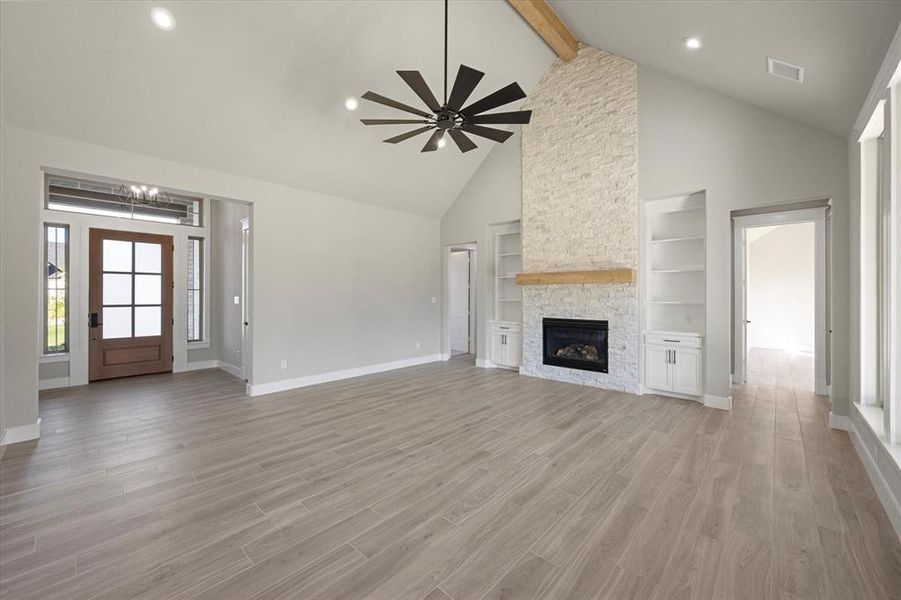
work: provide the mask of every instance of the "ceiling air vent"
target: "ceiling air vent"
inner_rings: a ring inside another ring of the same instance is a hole
[[[767,72],[774,76],[790,80],[799,83],[803,83],[804,73],[804,67],[785,62],[768,56],[767,61]]]

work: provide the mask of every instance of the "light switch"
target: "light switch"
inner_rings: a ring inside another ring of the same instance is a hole
[[[240,297],[238,296],[234,296],[234,303],[235,305],[239,305],[240,303]]]
[[[433,296],[432,298],[431,296],[431,303],[433,304],[437,303],[437,298]]]

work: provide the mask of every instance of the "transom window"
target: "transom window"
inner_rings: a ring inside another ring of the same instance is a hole
[[[126,185],[89,181],[72,178],[49,175],[46,178],[46,208],[54,210],[193,226],[202,226],[202,198],[181,195],[163,191],[158,188],[145,185]]]

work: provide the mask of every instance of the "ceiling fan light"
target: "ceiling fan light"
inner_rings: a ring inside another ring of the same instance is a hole
[[[348,97],[344,103],[346,109],[350,111],[355,111],[358,107],[358,102],[357,98],[353,97]]]
[[[445,147],[447,143],[445,138],[443,137],[438,140],[437,145],[439,149]]]

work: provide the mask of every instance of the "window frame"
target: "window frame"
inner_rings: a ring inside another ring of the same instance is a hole
[[[206,295],[205,291],[206,285],[206,252],[205,248],[206,240],[203,236],[188,236],[187,240],[188,244],[186,255],[186,273],[189,272],[189,267],[193,252],[192,245],[196,241],[199,256],[194,256],[194,262],[199,270],[199,275],[194,278],[200,285],[195,288],[192,281],[186,281],[186,311],[185,315],[186,323],[186,341],[189,346],[203,344],[207,338],[205,330]],[[198,304],[199,308],[198,327],[199,337],[191,339],[190,332],[192,328],[190,316],[191,304],[190,297],[191,291],[199,294]]]
[[[70,224],[54,222],[43,222],[42,235],[43,250],[42,279],[42,325],[41,329],[42,335],[42,356],[60,356],[69,354],[71,335],[70,329],[71,322],[70,318],[71,308],[70,286],[71,234]],[[64,342],[61,349],[51,349],[48,343],[49,331],[49,275],[45,272],[50,261],[49,252],[49,232],[51,228],[63,229],[65,233],[65,264],[63,268],[65,297],[63,318],[64,324]]]

